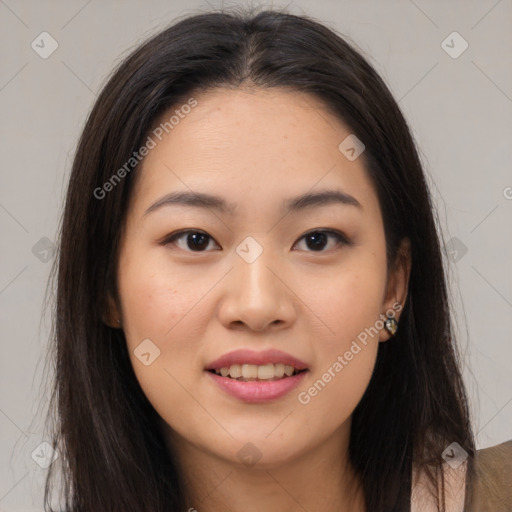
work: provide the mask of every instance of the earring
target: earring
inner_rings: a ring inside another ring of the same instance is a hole
[[[120,319],[117,319],[117,322],[120,326],[121,322]]]
[[[388,316],[385,322],[385,328],[387,332],[393,336],[394,336],[397,331],[398,327],[398,323],[397,322],[393,316]]]

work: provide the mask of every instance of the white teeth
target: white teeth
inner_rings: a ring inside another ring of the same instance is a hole
[[[233,378],[238,378],[242,376],[242,370],[241,365],[235,364],[236,365],[232,365],[229,369],[229,375]]]
[[[268,365],[258,366],[257,369],[257,375],[258,379],[262,380],[263,379],[269,379],[274,378],[275,374],[275,371],[274,364],[266,364]]]
[[[271,363],[263,365],[241,364],[243,365],[235,364],[228,367],[224,367],[215,370],[215,373],[224,377],[229,377],[240,380],[267,380],[280,379],[286,376],[289,377],[293,375],[295,371],[294,367],[290,365],[285,365],[280,363],[274,364]]]
[[[246,379],[253,378],[257,378],[258,376],[258,366],[254,365],[247,364],[243,364],[241,368],[242,373],[242,377]]]

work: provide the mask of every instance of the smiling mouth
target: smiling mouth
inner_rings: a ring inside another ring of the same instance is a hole
[[[235,364],[228,367],[224,367],[217,369],[209,369],[210,372],[220,376],[235,380],[244,382],[257,381],[273,381],[285,379],[306,371],[306,369],[299,370],[292,366],[279,363],[275,364],[270,363],[263,365],[241,364]]]

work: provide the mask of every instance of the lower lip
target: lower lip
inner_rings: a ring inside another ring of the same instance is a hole
[[[221,389],[228,394],[244,402],[257,403],[263,403],[278,399],[286,395],[296,388],[308,372],[307,370],[292,376],[272,381],[240,381],[226,377],[221,376],[209,371],[205,371]]]

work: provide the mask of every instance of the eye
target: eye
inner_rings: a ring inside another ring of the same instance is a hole
[[[304,235],[299,240],[299,241],[304,239],[306,243],[306,246],[314,252],[328,252],[323,250],[328,243],[329,238],[336,240],[334,246],[342,244],[343,245],[350,245],[350,243],[346,236],[339,232],[331,230],[316,230],[308,233]]]
[[[209,241],[213,241],[213,238],[204,232],[196,230],[185,230],[173,234],[165,239],[162,243],[163,245],[174,244],[186,251],[188,250],[192,252],[210,252],[203,250],[209,245]],[[184,244],[177,244],[176,241],[179,241],[185,238]]]

